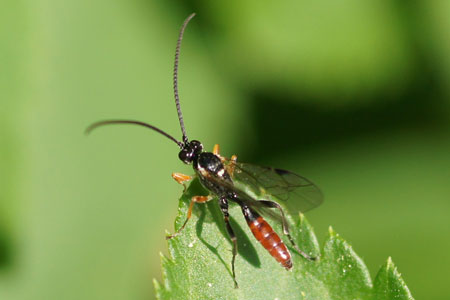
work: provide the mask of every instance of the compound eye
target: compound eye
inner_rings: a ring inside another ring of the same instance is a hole
[[[193,155],[192,151],[190,152],[189,152],[185,149],[184,149],[180,151],[178,156],[180,157],[178,158],[186,164],[188,164],[192,162],[192,159]]]
[[[191,146],[194,150],[195,154],[196,153],[202,152],[203,148],[203,146],[200,142],[196,140],[192,140],[190,144],[191,144]]]
[[[179,155],[179,158],[181,161],[186,162],[187,158],[187,152],[186,150],[182,150],[181,152],[180,150],[178,157]]]

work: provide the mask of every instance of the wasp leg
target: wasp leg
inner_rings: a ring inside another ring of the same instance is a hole
[[[215,144],[213,148],[213,151],[212,151],[214,155],[220,156],[220,148],[219,144]]]
[[[184,228],[191,217],[193,208],[195,203],[204,203],[212,199],[214,197],[210,196],[193,196],[190,203],[187,214],[187,217],[185,221],[181,227],[173,234],[165,237],[167,238],[165,239],[170,239],[175,237],[180,234],[180,233]]]
[[[185,192],[187,188],[185,183],[191,180],[192,180],[192,178],[191,176],[180,173],[172,173],[172,178],[180,184],[182,184],[184,188],[184,192]]]
[[[235,167],[235,164],[237,160],[237,156],[233,154],[230,160],[230,161],[225,167],[230,176],[233,176]],[[220,155],[220,148],[219,144],[215,144],[213,148],[213,152],[212,153],[220,158],[221,162],[224,163],[226,162],[226,159]]]
[[[223,164],[224,162],[225,164],[226,160],[223,156],[220,155],[220,148],[219,144],[215,144],[213,148],[212,153],[218,157],[219,157],[219,158]]]
[[[309,260],[314,261],[318,259],[318,257],[313,257],[307,254],[298,247],[290,234],[286,218],[283,210],[281,206],[277,203],[273,201],[263,200],[261,200],[257,202],[259,202],[265,206],[271,208],[276,208],[280,210],[282,221],[282,226],[284,235],[286,235],[290,241],[295,250],[301,255],[305,258]]]
[[[231,177],[233,177],[235,168],[235,164],[237,160],[237,156],[236,155],[232,155],[230,160],[230,164],[228,165],[227,170]]]
[[[235,287],[236,288],[238,288],[238,284],[236,280],[235,267],[235,260],[237,253],[237,238],[232,228],[229,220],[228,205],[228,200],[225,198],[221,198],[219,202],[220,207],[222,212],[223,213],[227,231],[230,238],[233,244],[232,255],[232,275]]]

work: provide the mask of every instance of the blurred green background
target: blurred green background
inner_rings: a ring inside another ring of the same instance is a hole
[[[172,67],[175,43],[181,22],[194,10],[198,15],[187,29],[181,55],[180,94],[189,137],[201,140],[207,149],[220,142],[223,155],[238,154],[239,160],[290,169],[312,179],[325,191],[325,204],[307,215],[322,243],[329,224],[355,247],[374,276],[380,265],[391,255],[416,299],[448,299],[448,279],[450,275],[450,1],[287,1],[181,1],[117,0],[81,1],[19,0],[0,3],[0,299],[153,299],[152,277],[161,278],[159,252],[166,252],[165,229],[172,231],[181,189],[170,177],[171,171],[193,173],[177,159],[178,149],[172,142],[146,129],[123,126],[104,128],[87,137],[82,134],[88,123],[107,118],[124,118],[146,121],[181,137],[172,94]]]

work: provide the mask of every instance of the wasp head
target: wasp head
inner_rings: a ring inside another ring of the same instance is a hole
[[[186,143],[182,149],[179,153],[179,159],[186,164],[191,164],[194,159],[197,156],[203,151],[203,146],[200,142],[196,140],[189,141],[191,142]]]

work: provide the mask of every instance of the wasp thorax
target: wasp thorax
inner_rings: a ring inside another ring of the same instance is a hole
[[[208,170],[209,172],[216,173],[224,169],[223,165],[218,157],[212,153],[204,153],[199,157],[198,161],[198,165],[203,168]]]
[[[191,142],[187,143],[179,153],[179,159],[185,163],[188,164],[192,163],[193,159],[199,154],[203,151],[203,146],[200,142],[196,140],[192,140]]]

